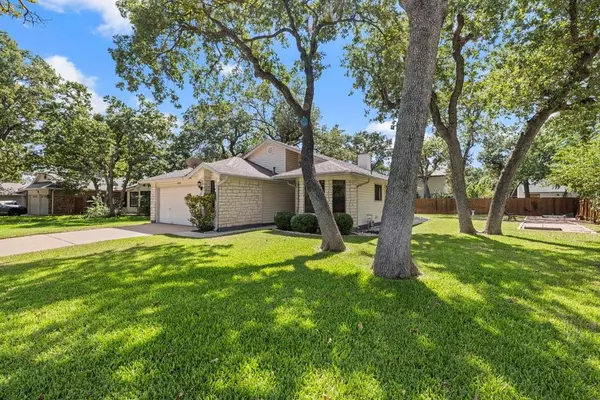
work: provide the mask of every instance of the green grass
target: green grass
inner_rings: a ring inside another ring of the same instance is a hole
[[[89,219],[79,215],[68,215],[66,216],[0,216],[0,239],[39,234],[46,234],[96,228],[120,226],[128,226],[141,224],[149,222],[149,218],[144,216],[124,216],[112,218],[101,218]]]
[[[439,216],[415,228],[413,253],[424,275],[413,281],[387,281],[373,277],[370,268],[376,244],[375,239],[351,237],[348,252],[341,254],[318,253],[318,239],[280,236],[265,231],[201,240],[157,236],[108,242],[0,259],[0,399],[246,399],[382,399],[600,399],[600,235],[518,231],[516,222],[505,224],[505,237],[465,236],[456,234],[456,219]]]

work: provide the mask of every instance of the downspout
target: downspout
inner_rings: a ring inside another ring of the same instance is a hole
[[[360,215],[359,212],[359,198],[358,191],[359,187],[363,186],[371,182],[371,178],[367,178],[369,179],[365,182],[356,186],[356,199],[357,223],[357,227],[360,227],[359,222],[358,220]]]
[[[219,181],[215,186],[216,190],[215,203],[215,224],[214,231],[218,231],[219,223],[219,198],[220,186],[226,182],[227,182],[229,176],[225,176],[223,180],[219,180]]]
[[[54,197],[55,189],[52,190],[51,201],[51,215],[54,215]]]
[[[291,182],[286,180],[286,184],[294,188],[295,188],[295,200],[294,209],[294,213],[296,213],[298,212],[299,200],[299,196],[298,192],[297,187],[294,183],[289,183]]]

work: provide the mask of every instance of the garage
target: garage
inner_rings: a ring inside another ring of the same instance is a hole
[[[197,193],[198,191],[197,187],[193,186],[175,187],[169,187],[159,188],[158,192],[159,202],[158,200],[159,208],[157,222],[169,224],[190,225],[189,219],[190,215],[184,199],[187,194],[192,193]]]

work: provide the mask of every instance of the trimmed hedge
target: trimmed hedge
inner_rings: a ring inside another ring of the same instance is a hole
[[[291,227],[293,231],[304,233],[316,233],[319,227],[317,217],[312,214],[298,214],[291,218]]]
[[[343,213],[335,213],[334,218],[339,230],[342,235],[348,235],[352,232],[353,224],[354,226],[353,219],[349,214]]]
[[[292,230],[291,220],[296,214],[293,212],[277,212],[275,215],[274,220],[275,224],[278,229],[285,230]]]

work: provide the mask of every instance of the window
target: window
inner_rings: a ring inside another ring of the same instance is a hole
[[[314,213],[314,208],[310,199],[307,191],[305,187],[305,213]],[[319,182],[324,192],[325,189],[325,182],[324,180],[320,180]]]
[[[346,211],[345,204],[346,206],[346,185],[345,180],[333,180],[333,188],[332,211],[335,213],[345,213]]]
[[[130,192],[130,200],[129,207],[139,207],[139,192]]]
[[[210,183],[210,193],[216,193],[215,185],[215,181],[213,180],[211,180]]]
[[[382,185],[379,185],[375,184],[375,201],[382,201],[383,195],[383,189]]]

